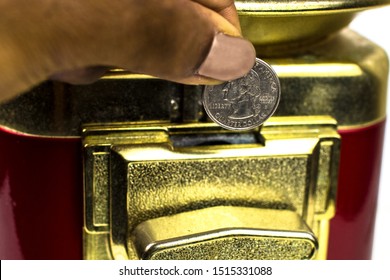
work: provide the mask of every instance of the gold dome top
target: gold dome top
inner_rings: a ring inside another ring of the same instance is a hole
[[[390,0],[338,0],[306,1],[278,0],[280,1],[266,0],[243,0],[235,2],[239,14],[244,37],[250,40],[261,50],[266,53],[271,49],[273,53],[282,46],[283,50],[292,46],[305,45],[325,37],[347,26],[358,13],[364,10],[390,4]]]

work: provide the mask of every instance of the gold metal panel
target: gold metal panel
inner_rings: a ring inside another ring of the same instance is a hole
[[[87,126],[84,131],[86,193],[85,258],[139,259],[143,253],[139,242],[133,239],[142,224],[194,211],[222,206],[251,208],[256,213],[263,211],[286,211],[297,216],[308,228],[303,239],[296,238],[283,227],[274,230],[272,226],[266,229],[256,227],[258,215],[252,215],[252,235],[248,234],[247,227],[236,227],[234,237],[221,229],[215,244],[227,243],[232,249],[239,235],[239,243],[260,246],[272,243],[282,251],[289,246],[296,246],[307,249],[296,251],[295,258],[308,258],[308,248],[317,248],[317,238],[320,245],[310,257],[325,257],[327,248],[326,227],[319,227],[318,223],[328,224],[334,213],[334,196],[337,178],[338,140],[335,121],[328,117],[274,117],[260,130],[247,133],[235,133],[224,130],[211,123],[204,124],[134,123],[130,124],[94,125]],[[109,182],[109,228],[97,227],[91,222],[105,206],[87,207],[94,201],[106,205],[106,193],[93,191],[91,178],[108,175],[103,171],[91,176],[96,169],[90,163],[96,162],[91,155],[99,155],[103,151],[109,155],[108,179],[93,179],[100,182]],[[157,250],[160,257],[170,252],[174,255],[185,252],[172,247],[168,250]],[[268,255],[258,255],[254,258],[276,258],[271,251]],[[212,241],[203,240],[197,250]],[[172,229],[181,237],[179,226]],[[270,230],[274,233],[271,237],[263,238]],[[313,235],[314,240],[305,237]],[[99,244],[95,250],[92,244]],[[109,249],[102,253],[108,245]]]
[[[145,219],[160,215],[161,213],[168,214],[206,206],[206,201],[211,200],[208,205],[223,203],[228,203],[232,205],[242,205],[283,209],[293,209],[302,215],[306,217],[308,192],[307,168],[311,160],[310,155],[312,151],[294,156],[290,154],[284,156],[280,154],[276,156],[270,155],[265,156],[257,153],[256,148],[246,148],[244,152],[232,147],[228,152],[237,154],[231,158],[225,156],[222,151],[214,158],[207,158],[207,152],[215,155],[216,151],[194,151],[195,153],[200,152],[205,159],[189,157],[185,159],[178,160],[164,151],[157,149],[152,149],[155,154],[161,153],[167,155],[167,161],[154,160],[142,162],[136,157],[133,162],[129,162],[127,172],[123,175],[113,169],[113,176],[127,176],[128,184],[127,198],[129,218],[128,225],[130,229]],[[316,146],[316,142],[307,142],[311,149]],[[285,176],[285,174],[295,174],[294,177]],[[241,192],[236,190],[240,188],[246,188]],[[285,143],[281,143],[274,148],[278,148]],[[240,151],[241,158],[237,156]]]
[[[93,172],[86,173],[84,174],[85,188],[85,193],[89,193],[89,197],[86,201],[88,202],[84,206],[86,212],[92,213],[88,220],[85,221],[89,229],[96,231],[104,231],[108,229],[109,223],[109,172],[109,152],[104,149],[87,150],[88,155],[85,156],[85,163],[84,161],[85,168],[89,169]]]

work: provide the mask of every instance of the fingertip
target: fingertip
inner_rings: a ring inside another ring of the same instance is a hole
[[[256,55],[255,49],[251,42],[243,38],[230,36],[222,33],[217,33],[214,38],[209,52],[205,59],[199,68],[197,72],[200,75],[217,80],[226,81],[233,80],[241,77],[248,73],[255,63]]]

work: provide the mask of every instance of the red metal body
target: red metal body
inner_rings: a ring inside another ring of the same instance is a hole
[[[336,215],[331,221],[331,225],[328,256],[329,259],[370,259],[372,247],[377,203],[378,190],[380,175],[383,143],[385,127],[385,122],[363,128],[346,130],[340,130],[341,140],[341,148],[339,178],[336,207]]]
[[[79,139],[55,139],[26,136],[0,130],[0,259],[82,259],[83,192],[81,144]],[[328,259],[370,259],[371,253],[381,161],[384,130],[384,121],[380,123],[359,129],[341,130],[342,143],[336,215],[331,224]]]

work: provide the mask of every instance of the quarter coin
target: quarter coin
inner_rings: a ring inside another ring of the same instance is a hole
[[[264,123],[267,119],[273,115],[279,103],[280,97],[280,83],[277,75],[270,65],[260,59],[256,58],[255,64],[248,74],[238,79],[218,85],[206,86],[203,93],[203,105],[209,117],[215,122],[226,129],[235,130],[247,130],[255,128]]]

